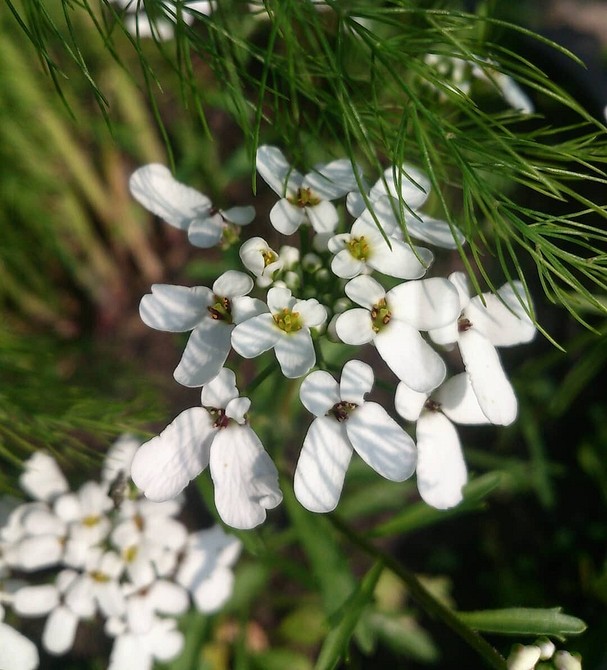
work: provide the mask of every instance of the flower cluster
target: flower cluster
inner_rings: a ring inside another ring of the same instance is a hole
[[[141,441],[125,435],[108,451],[101,481],[89,481],[73,492],[52,457],[42,452],[35,453],[27,462],[19,483],[33,501],[13,506],[0,529],[0,569],[4,580],[0,600],[19,617],[45,617],[41,644],[49,654],[64,655],[72,649],[80,622],[103,619],[105,632],[113,641],[109,669],[151,668],[155,660],[168,661],[177,656],[183,647],[183,636],[177,628],[176,617],[189,609],[191,600],[199,612],[210,613],[220,609],[231,594],[233,583],[232,567],[240,552],[240,542],[217,526],[190,533],[177,518],[182,505],[179,498],[159,504],[145,499],[127,483],[130,464]],[[27,670],[38,666],[38,652],[33,644],[5,623],[0,623],[0,666],[5,670]]]
[[[520,644],[514,645],[507,660],[507,666],[508,670],[533,670],[542,668],[542,670],[582,670],[581,657],[577,654],[573,654],[564,650],[557,651],[553,642],[547,638],[539,638],[531,645],[524,645]]]
[[[191,333],[173,377],[186,387],[201,387],[201,406],[186,409],[162,433],[142,446],[134,457],[131,475],[150,500],[170,500],[208,465],[214,485],[216,508],[224,523],[241,529],[256,527],[281,500],[277,469],[248,421],[249,399],[239,396],[234,372],[224,366],[274,351],[277,369],[288,379],[303,378],[299,399],[314,417],[306,435],[295,471],[295,495],[307,509],[325,513],[337,505],[353,450],[382,477],[401,482],[416,472],[420,496],[434,508],[449,508],[460,502],[468,474],[454,423],[509,425],[517,416],[517,400],[501,365],[497,349],[531,341],[535,333],[529,300],[522,283],[515,280],[494,293],[471,296],[464,273],[426,277],[436,252],[412,240],[440,249],[461,249],[467,239],[456,225],[425,213],[431,185],[424,172],[409,164],[388,167],[370,187],[361,168],[347,159],[332,160],[302,175],[275,146],[260,146],[257,153],[257,171],[279,198],[268,215],[274,231],[289,236],[299,230],[300,246],[284,245],[276,252],[264,238],[254,235],[239,247],[243,268],[226,270],[210,287],[157,285],[140,302],[140,316],[152,329]],[[131,176],[131,192],[142,205],[194,238],[193,231],[205,230],[205,245],[220,244],[227,229],[234,240],[234,226],[249,223],[254,214],[213,209],[206,196],[176,181],[162,165],[147,165]],[[376,371],[359,359],[347,360],[338,383],[318,355],[320,339],[340,347],[342,354],[352,347],[364,357],[365,345],[373,346],[386,365]],[[366,399],[377,375],[395,380],[394,412]],[[449,377],[444,352],[458,348],[464,370]],[[415,439],[394,415],[415,425]]]

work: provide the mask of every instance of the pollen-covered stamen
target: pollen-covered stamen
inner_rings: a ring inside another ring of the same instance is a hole
[[[138,548],[135,544],[123,550],[123,557],[125,562],[129,563],[133,562],[136,558],[138,553]]]
[[[89,572],[89,576],[95,581],[99,583],[106,583],[110,581],[110,577],[106,574],[99,570],[94,570]]]
[[[360,261],[365,261],[369,258],[370,248],[368,243],[364,236],[359,237],[361,238],[352,238],[346,245],[349,251],[353,258]]]
[[[290,203],[301,208],[318,205],[322,200],[313,194],[310,187],[305,188],[299,187],[295,195],[287,198]]]
[[[214,296],[216,302],[207,308],[211,318],[214,320],[223,321],[229,324],[232,324],[231,302],[228,297]]]
[[[441,403],[437,402],[437,401],[430,398],[428,398],[424,404],[424,409],[430,411],[434,412],[438,412],[441,411]]]
[[[473,325],[470,320],[464,317],[460,317],[458,321],[458,332],[462,333],[468,331]]]
[[[264,264],[264,268],[268,267],[269,265],[273,263],[278,259],[278,255],[270,249],[266,249],[261,252]]]
[[[354,403],[343,401],[336,404],[329,410],[328,414],[332,415],[338,422],[342,422],[346,420],[354,409],[358,406]]]
[[[279,328],[286,333],[293,333],[299,331],[303,326],[303,324],[299,312],[294,312],[289,308],[285,307],[279,312],[273,315],[274,321]]]
[[[209,412],[215,419],[213,423],[213,427],[218,428],[225,428],[229,425],[230,419],[226,414],[224,409],[211,408],[207,408]]]
[[[391,320],[391,312],[385,298],[383,298],[371,309],[372,327],[373,331],[377,333],[383,329]]]
[[[82,525],[83,525],[87,527],[93,527],[97,525],[100,521],[101,520],[99,515],[91,515],[84,517],[82,520]]]

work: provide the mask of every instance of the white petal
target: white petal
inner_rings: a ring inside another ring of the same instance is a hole
[[[67,492],[69,488],[67,481],[59,468],[55,459],[48,454],[39,451],[33,454],[25,463],[25,469],[19,479],[19,485],[30,497],[36,500],[48,501],[63,493]]]
[[[199,326],[195,328],[189,338],[179,363],[174,372],[174,377],[177,382],[185,386],[194,388],[202,386],[215,378],[223,366],[230,350],[233,326],[225,322],[208,318],[201,322]]]
[[[452,323],[437,329],[430,329],[428,332],[429,337],[434,343],[448,348],[455,344],[459,339],[459,332],[458,323],[455,319]]]
[[[242,272],[233,270],[230,270],[225,272],[217,278],[213,284],[213,293],[218,296],[231,298],[245,296],[252,290],[254,283],[250,276]]]
[[[135,456],[131,468],[131,475],[135,483],[149,499],[159,501],[166,500],[175,496],[196,476],[205,468],[208,463],[210,446],[214,433],[212,418],[204,408],[191,408],[183,412],[157,436],[140,447]]]
[[[256,167],[259,173],[266,182],[278,195],[282,197],[287,193],[293,193],[300,187],[303,180],[303,176],[293,169],[286,159],[281,150],[276,147],[266,145],[258,146],[256,157]]]
[[[157,580],[150,588],[148,594],[149,600],[153,607],[154,611],[164,614],[169,614],[176,615],[185,612],[188,608],[189,602],[187,592],[180,586],[172,582],[164,580]]]
[[[54,584],[42,584],[44,585],[24,587],[15,592],[12,607],[19,616],[36,617],[45,615],[59,605],[59,594],[57,588]]]
[[[75,639],[76,631],[78,624],[78,618],[71,610],[64,606],[60,606],[49,615],[45,625],[42,638],[42,645],[49,653],[57,655],[62,655],[68,652],[72,647]]]
[[[415,445],[411,437],[390,417],[382,406],[373,402],[366,402],[354,410],[345,422],[346,432],[354,448],[364,461],[379,474],[392,481],[402,481],[414,474],[416,463],[416,454]]]
[[[235,372],[227,368],[222,368],[218,375],[210,382],[203,387],[201,394],[201,403],[203,407],[218,409],[222,408],[224,409],[231,400],[238,397],[239,393],[236,384]]]
[[[299,392],[301,402],[306,408],[310,412],[316,416],[322,416],[328,412],[331,408],[341,400],[338,385],[334,378],[326,371],[316,371],[311,373],[304,379]]]
[[[290,289],[280,286],[282,287],[273,287],[268,290],[267,299],[268,307],[271,313],[276,313],[286,308],[291,308],[295,302]]]
[[[400,416],[409,421],[417,421],[428,398],[428,394],[415,391],[407,386],[402,380],[398,385],[396,390],[394,403],[396,411]]]
[[[294,488],[295,494],[300,503],[309,510],[315,512],[329,512],[337,506],[343,485],[346,471],[352,455],[352,448],[346,436],[345,426],[334,418],[322,416],[313,421],[305,437],[294,476]]]
[[[411,388],[421,393],[428,393],[439,385],[446,376],[446,367],[444,362],[441,358],[423,339],[416,329],[400,321],[392,320],[388,325],[376,335],[374,342],[381,356],[394,373]]]
[[[365,394],[371,391],[374,381],[374,375],[371,366],[359,360],[349,360],[343,367],[340,381],[339,392],[341,401],[353,403],[359,405],[363,404]]]
[[[447,380],[432,394],[432,398],[441,404],[440,410],[452,421],[459,424],[484,424],[489,423],[479,404],[471,384],[469,376],[465,373],[460,373]]]
[[[188,287],[160,284],[153,284],[152,289],[152,294],[145,295],[141,300],[139,310],[142,320],[149,326],[158,330],[172,332],[183,332],[193,329],[208,313],[207,307],[211,305],[213,297],[211,291],[206,287]]]
[[[181,653],[184,643],[184,637],[182,633],[176,629],[177,624],[175,620],[171,619],[158,619],[154,627],[146,639],[147,645],[154,658],[160,661],[164,662],[172,660]]]
[[[462,357],[475,394],[482,411],[491,423],[499,425],[509,425],[516,419],[517,411],[517,401],[512,387],[505,374],[495,348],[486,337],[472,329],[460,334],[459,346]]]
[[[191,579],[191,586],[189,587],[196,607],[201,613],[209,614],[218,611],[226,602],[232,594],[234,583],[234,576],[231,570],[217,565],[212,574],[208,575],[206,571],[202,571],[198,577]],[[187,557],[184,561],[188,561]]]
[[[385,170],[382,179],[378,180],[371,190],[370,195],[372,201],[376,200],[383,195],[387,194],[395,198],[401,198],[404,203],[411,209],[417,209],[423,205],[427,198],[431,188],[431,183],[427,176],[420,170],[408,164],[404,164],[401,168],[393,166]]]
[[[333,232],[339,221],[339,217],[335,207],[329,200],[321,200],[317,205],[305,207],[305,211],[309,221],[316,233],[320,234]]]
[[[418,330],[426,331],[432,329],[440,328],[457,320],[460,313],[460,301],[457,291],[448,279],[436,277],[428,279],[406,282],[395,287],[386,293],[386,299],[394,317],[406,322]]]
[[[355,303],[370,310],[379,302],[386,297],[385,289],[375,280],[365,275],[361,275],[349,281],[345,286],[345,293]]]
[[[364,308],[356,308],[347,311],[339,315],[335,322],[335,327],[337,335],[344,343],[354,345],[359,345],[367,343],[374,339],[375,333],[372,327],[370,312]]]
[[[360,217],[366,209],[366,205],[365,201],[361,192],[357,190],[348,193],[346,199],[346,208],[350,215],[356,218]]]
[[[235,326],[232,332],[231,339],[232,346],[237,353],[246,358],[253,358],[270,349],[276,344],[281,335],[281,331],[277,326],[271,314],[262,314],[251,318]]]
[[[24,538],[17,546],[17,568],[26,571],[34,571],[53,566],[60,561],[63,555],[63,545],[60,537],[49,535],[35,536]]]
[[[283,333],[276,342],[275,347],[276,356],[284,376],[290,379],[300,377],[307,373],[316,364],[316,359],[314,347],[311,335],[307,327],[292,333]]]
[[[220,430],[214,440],[210,457],[210,469],[215,488],[215,502],[219,515],[226,524],[239,529],[250,529],[260,524],[266,519],[266,510],[276,507],[282,501],[282,494],[278,485],[278,472],[259,439],[248,425],[231,424],[227,428]]]
[[[140,637],[132,634],[124,634],[116,638],[111,652],[108,670],[152,670],[153,662],[151,655],[144,647]]]
[[[226,210],[222,210],[221,214],[224,219],[236,225],[242,226],[247,225],[253,221],[255,217],[255,208],[252,206],[238,206]]]
[[[405,279],[416,279],[423,276],[432,262],[434,257],[431,251],[422,247],[416,247],[415,252],[410,245],[397,239],[390,239],[391,250],[383,239],[379,248],[375,248],[373,254],[368,260],[369,266],[378,271],[389,276]]]
[[[173,226],[185,231],[194,219],[207,216],[211,205],[209,198],[194,189],[175,180],[170,171],[165,166],[158,164],[149,164],[138,169],[133,173],[129,181],[129,185],[132,195],[149,211]]]
[[[308,300],[297,301],[293,307],[293,312],[299,313],[300,317],[307,328],[316,328],[322,325],[327,320],[327,311],[324,305],[320,304],[316,299],[306,299]]]
[[[188,239],[191,244],[199,248],[208,249],[216,246],[220,243],[223,233],[224,224],[220,214],[216,213],[215,215],[197,219],[192,222],[188,229]]]
[[[232,322],[235,324],[239,324],[246,320],[263,313],[267,313],[268,309],[266,304],[261,300],[247,296],[238,297],[232,298],[231,305]]]
[[[461,310],[466,308],[470,301],[470,293],[467,275],[463,272],[454,272],[449,275],[448,279],[455,287],[458,292],[460,299],[460,306]]]
[[[260,237],[254,237],[247,240],[240,246],[239,255],[244,266],[255,275],[259,276],[263,273],[265,266],[264,254],[275,254],[264,239]]]
[[[365,267],[365,263],[353,257],[348,249],[342,249],[333,257],[331,264],[331,269],[334,274],[341,278],[350,279],[362,273]]]
[[[305,175],[302,188],[310,187],[315,195],[325,200],[333,200],[341,197],[345,195],[350,191],[354,191],[358,186],[352,164],[349,159],[338,159],[318,168],[318,169]],[[356,166],[358,172],[360,173],[360,168]]]
[[[441,413],[424,411],[418,420],[416,432],[418,452],[417,478],[418,490],[423,500],[429,505],[438,509],[446,509],[457,505],[462,499],[462,489],[467,481],[467,471],[458,436],[453,424]]]
[[[34,670],[38,667],[39,661],[39,655],[36,646],[27,638],[7,624],[0,622],[0,667],[3,670]]]
[[[451,228],[447,222],[430,217],[417,212],[415,217],[407,211],[404,213],[407,229],[410,236],[424,241],[435,246],[448,249],[454,249],[458,248],[458,243],[461,245],[465,244],[466,239],[462,232],[456,227]]]
[[[239,397],[233,399],[226,405],[225,414],[228,418],[232,419],[238,423],[241,424],[245,423],[245,414],[249,411],[251,403],[250,399],[246,397]]]
[[[297,230],[307,217],[304,209],[292,204],[286,199],[282,197],[272,208],[270,212],[270,220],[274,228],[283,235],[290,235],[297,231]]]

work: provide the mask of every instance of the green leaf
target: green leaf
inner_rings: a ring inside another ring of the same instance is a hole
[[[563,640],[569,635],[578,635],[584,632],[587,626],[582,620],[562,613],[561,607],[547,609],[533,608],[511,608],[496,610],[487,610],[471,612],[459,612],[458,617],[467,625],[480,632],[488,632],[509,635],[547,635]]]
[[[322,647],[314,670],[333,670],[344,655],[345,651],[365,608],[372,600],[375,587],[383,570],[383,562],[377,561],[366,575],[335,617],[338,621],[327,637]]]

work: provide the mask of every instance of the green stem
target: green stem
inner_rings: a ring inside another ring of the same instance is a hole
[[[396,574],[407,586],[411,595],[427,613],[439,619],[448,626],[484,659],[488,666],[497,670],[506,670],[506,661],[498,652],[477,633],[466,625],[455,612],[436,599],[432,593],[419,581],[415,575],[391,556],[385,553],[359,534],[333,514],[327,515],[334,527],[352,542],[372,557],[383,561],[386,567]]]

